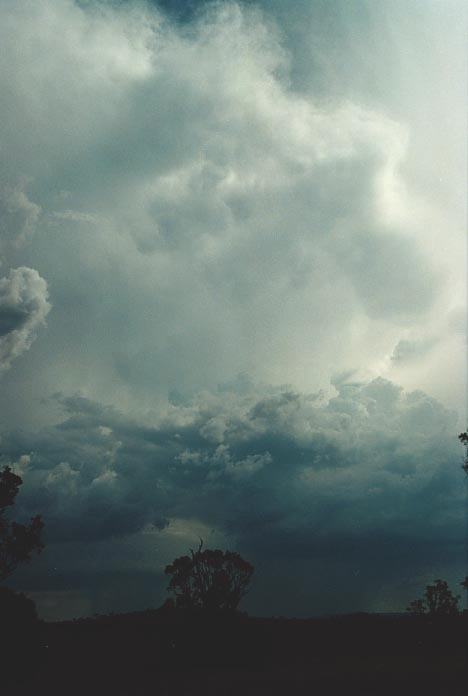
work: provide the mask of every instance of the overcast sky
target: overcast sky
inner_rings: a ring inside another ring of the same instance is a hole
[[[464,429],[466,256],[465,5],[461,0],[275,0],[236,3],[39,0],[0,0],[0,430],[0,462],[12,464],[25,480],[16,507],[17,518],[41,512],[46,522],[46,552],[16,576],[15,585],[33,595],[43,616],[51,618],[158,606],[165,597],[164,565],[203,537],[206,545],[235,549],[256,565],[255,584],[243,607],[254,613],[304,616],[338,611],[403,609],[436,576],[458,583],[464,575],[465,497],[457,433]]]

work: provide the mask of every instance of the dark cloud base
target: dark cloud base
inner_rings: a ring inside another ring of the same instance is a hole
[[[346,582],[348,599],[339,601],[350,610],[379,600],[395,608],[397,588],[442,568],[451,575],[462,569],[465,499],[454,415],[422,392],[407,393],[387,380],[379,379],[367,384],[336,383],[337,394],[327,402],[319,396],[244,384],[243,390],[201,394],[188,403],[171,406],[156,419],[140,421],[79,396],[59,399],[65,415],[57,425],[34,433],[12,432],[2,437],[3,460],[24,471],[25,480],[18,511],[23,517],[41,511],[46,521],[51,563],[57,564],[65,575],[51,573],[47,560],[42,560],[40,578],[32,568],[24,572],[23,581],[41,589],[80,589],[86,594],[94,576],[98,585],[105,569],[98,557],[108,554],[107,577],[119,571],[119,540],[127,540],[127,548],[142,544],[139,558],[124,555],[125,574],[148,572],[147,590],[137,596],[151,602],[150,586],[161,588],[162,566],[197,538],[197,524],[220,533],[226,545],[238,549],[257,564],[257,588],[247,602],[251,611],[299,611],[294,588],[308,597],[303,612],[332,611],[332,594],[325,589]],[[173,523],[183,523],[184,533],[180,539],[170,536]],[[95,601],[102,608],[113,604],[111,589],[108,602]]]

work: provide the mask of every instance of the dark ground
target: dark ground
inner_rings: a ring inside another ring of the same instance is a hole
[[[30,673],[31,659],[15,650],[17,661],[3,652],[2,693],[9,696],[94,694],[118,696],[245,696],[350,694],[380,696],[391,695],[466,696],[468,692],[467,665],[467,641],[468,615],[436,621],[406,616],[358,615],[308,620],[248,618],[242,615],[210,615],[163,609],[126,615],[102,617],[72,622],[42,624],[39,631],[36,672]],[[17,675],[6,685],[5,675],[8,671]]]

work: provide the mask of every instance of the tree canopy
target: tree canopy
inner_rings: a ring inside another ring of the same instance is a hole
[[[171,578],[167,589],[175,596],[176,607],[191,608],[235,610],[242,598],[248,590],[254,569],[252,565],[235,552],[216,550],[202,549],[202,540],[197,551],[191,550],[190,556],[186,555],[178,558],[165,568],[165,573]]]
[[[23,482],[21,477],[16,474],[7,466],[0,473],[0,582],[9,577],[20,563],[29,561],[33,552],[40,552],[44,547],[40,537],[44,526],[41,516],[34,516],[27,526],[13,521],[9,521],[6,515],[7,508],[13,505],[20,487]]]
[[[460,597],[453,595],[446,581],[439,579],[431,585],[427,585],[423,598],[412,601],[406,611],[417,615],[444,616],[453,615],[458,613],[458,604]]]

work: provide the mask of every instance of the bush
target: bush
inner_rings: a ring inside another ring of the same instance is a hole
[[[34,602],[22,594],[5,587],[0,587],[0,649],[1,661],[0,686],[30,676],[39,666],[41,655],[40,629],[41,625],[38,619]]]

